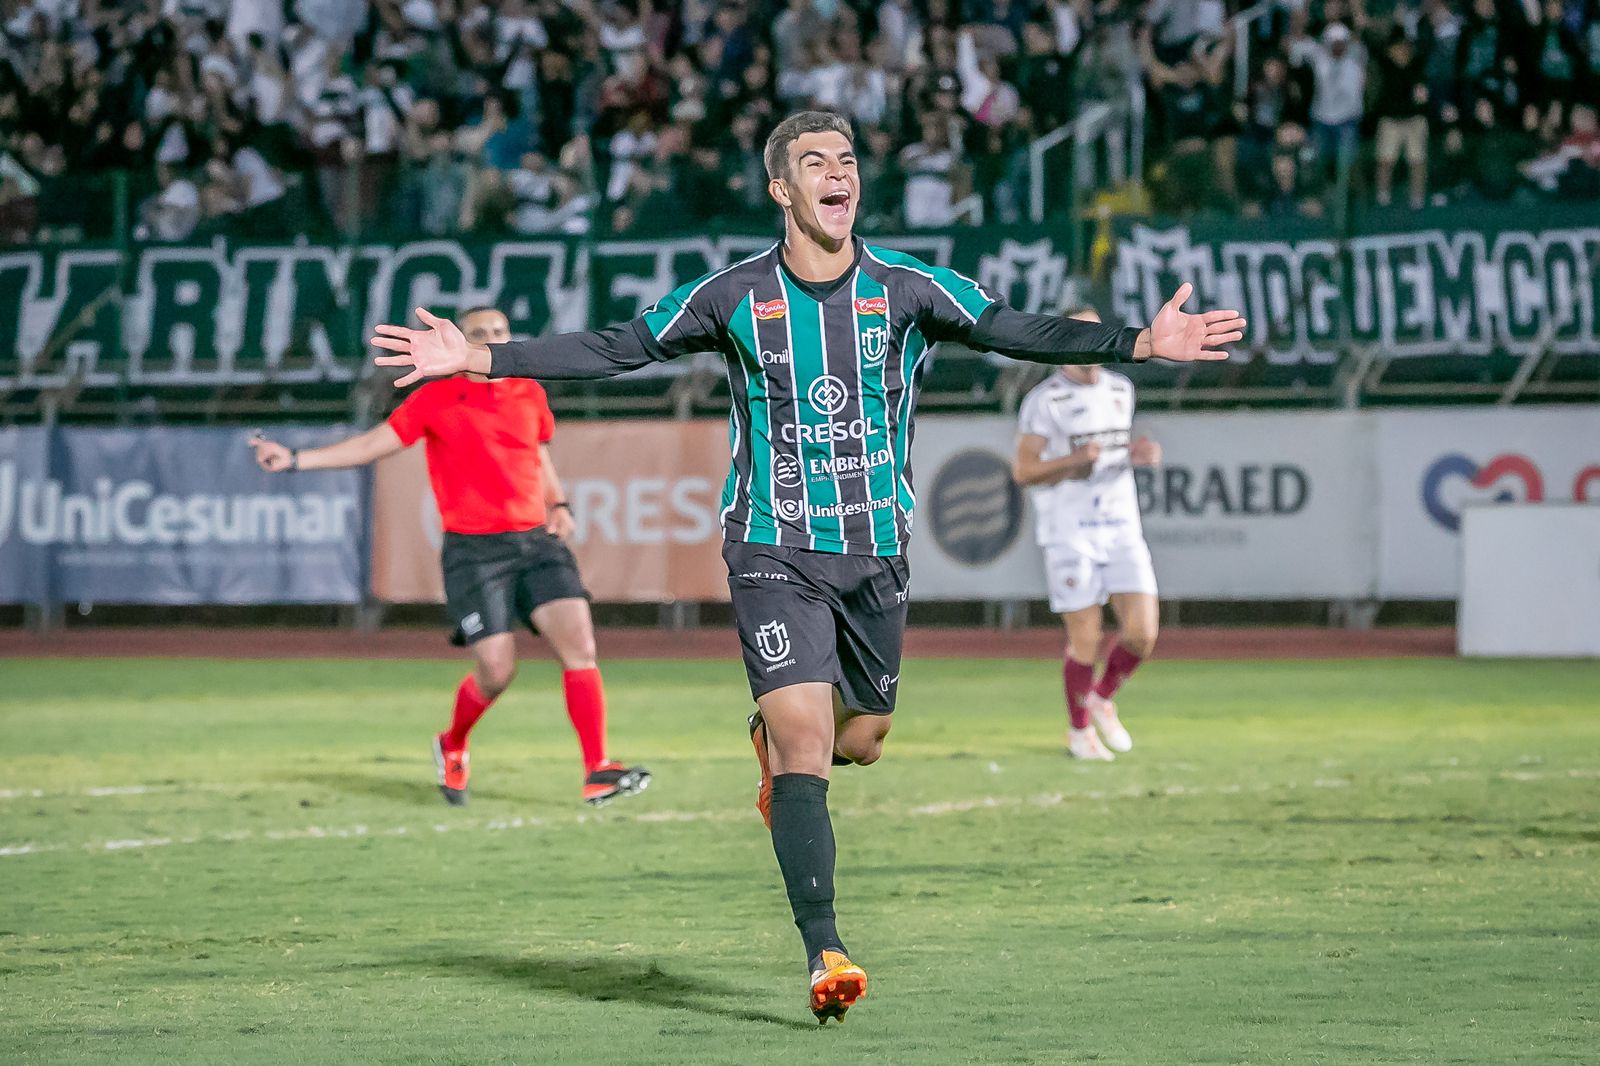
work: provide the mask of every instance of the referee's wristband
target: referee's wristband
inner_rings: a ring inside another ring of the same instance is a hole
[[[300,469],[299,464],[299,450],[296,448],[290,448],[290,467],[291,471],[297,471]]]
[[[571,511],[570,503],[566,501],[560,501],[549,505],[549,509],[564,509]]]

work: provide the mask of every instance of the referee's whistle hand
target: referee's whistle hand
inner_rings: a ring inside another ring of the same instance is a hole
[[[259,433],[250,438],[249,443],[255,454],[255,459],[260,467],[267,472],[281,472],[289,469],[291,464],[291,453],[287,447],[267,439]]]

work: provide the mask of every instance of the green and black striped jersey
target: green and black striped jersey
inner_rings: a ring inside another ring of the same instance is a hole
[[[795,278],[783,262],[781,245],[678,288],[631,323],[604,330],[492,346],[494,376],[561,378],[607,376],[693,352],[718,351],[725,359],[733,404],[728,429],[732,461],[720,502],[726,539],[849,554],[896,556],[905,550],[916,505],[910,457],[916,400],[935,343],[946,339],[1028,360],[1051,363],[1128,361],[1138,331],[1013,311],[966,276],[856,239],[856,259],[846,275],[820,285]]]

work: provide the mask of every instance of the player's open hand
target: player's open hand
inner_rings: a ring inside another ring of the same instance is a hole
[[[1159,465],[1162,460],[1162,449],[1158,442],[1147,436],[1141,436],[1131,444],[1129,454],[1129,462],[1135,467],[1146,467]]]
[[[289,470],[292,465],[293,456],[290,448],[266,438],[261,433],[256,433],[250,438],[248,443],[253,450],[256,462],[264,471],[276,473]]]
[[[401,388],[424,378],[449,376],[470,369],[471,357],[475,351],[454,322],[434,315],[423,308],[416,308],[415,315],[429,328],[417,329],[387,324],[376,325],[370,344],[398,354],[375,357],[374,362],[380,366],[409,367],[412,371],[393,383]]]
[[[1184,312],[1182,306],[1192,294],[1193,286],[1186,281],[1155,317],[1147,331],[1148,350],[1137,355],[1183,362],[1226,359],[1228,354],[1222,346],[1243,340],[1246,321],[1236,310],[1217,310],[1196,314]]]

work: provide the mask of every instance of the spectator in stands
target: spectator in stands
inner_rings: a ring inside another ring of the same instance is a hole
[[[1331,22],[1318,40],[1297,31],[1290,44],[1290,59],[1296,66],[1310,66],[1315,80],[1311,112],[1314,145],[1320,157],[1326,161],[1349,159],[1353,153],[1363,113],[1367,66],[1366,50],[1360,41],[1354,40],[1350,28],[1341,22]]]
[[[921,122],[922,137],[899,153],[899,166],[905,177],[903,201],[903,220],[908,227],[917,228],[948,226],[954,221],[954,206],[964,193],[965,173],[950,135],[946,117],[936,112],[923,115]]]
[[[1600,200],[1600,136],[1595,107],[1592,103],[1575,104],[1571,109],[1568,134],[1522,167],[1523,173],[1545,194],[1555,198],[1591,201]]]
[[[1377,87],[1373,108],[1376,115],[1376,201],[1384,207],[1391,202],[1393,176],[1396,164],[1403,154],[1407,167],[1410,207],[1416,211],[1426,202],[1429,96],[1424,62],[1402,30],[1396,27],[1390,40],[1376,58]]]
[[[1235,198],[1236,138],[1226,134],[1219,121],[1228,111],[1219,98],[1229,47],[1226,38],[1208,46],[1196,36],[1191,53],[1170,67],[1158,57],[1150,33],[1141,40],[1141,54],[1158,97],[1170,152],[1165,181],[1161,183],[1165,207],[1179,212],[1192,211],[1221,199],[1229,203]]]
[[[141,205],[138,212],[139,224],[135,232],[135,239],[173,242],[185,240],[194,232],[201,218],[201,201],[199,189],[193,182],[179,173],[172,165],[162,163],[157,166],[158,193]]]

